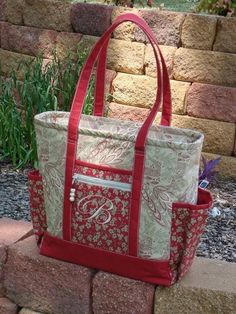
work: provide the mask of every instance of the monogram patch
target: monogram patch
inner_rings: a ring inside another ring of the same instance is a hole
[[[82,198],[78,201],[76,205],[77,213],[82,216],[83,221],[84,220],[94,220],[96,224],[104,225],[110,222],[112,217],[111,212],[114,206],[113,207],[113,202],[107,198],[100,195],[89,195]]]

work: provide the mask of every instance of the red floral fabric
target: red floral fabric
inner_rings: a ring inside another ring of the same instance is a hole
[[[170,265],[173,272],[172,276],[174,282],[176,278],[181,279],[190,267],[193,261],[199,241],[204,229],[208,215],[208,208],[204,209],[198,209],[199,205],[196,205],[195,208],[191,205],[186,204],[186,206],[180,207],[173,205],[172,217],[171,240]]]
[[[124,171],[124,173],[116,171],[116,169],[112,169],[115,171],[107,170],[103,170],[107,168],[105,167],[99,167],[95,168],[91,166],[85,166],[83,165],[78,161],[77,165],[75,169],[75,173],[78,173],[83,174],[89,176],[95,177],[106,180],[112,180],[117,182],[130,183],[132,182],[132,176],[130,172],[130,174],[126,174],[130,171]]]
[[[118,188],[99,186],[92,184],[78,182],[74,182],[74,188],[76,189],[75,198],[72,209],[72,224],[71,222],[72,241],[82,244],[117,253],[124,254],[128,252],[128,229],[131,192],[122,190]],[[78,166],[75,172],[85,175],[89,178],[97,178],[114,183],[130,183],[131,175],[121,174],[110,171],[98,169],[92,169],[88,167]]]
[[[29,198],[30,204],[30,210],[33,227],[37,242],[39,242],[43,234],[47,229],[46,217],[46,213],[44,207],[44,200],[43,189],[42,178],[38,171],[30,171],[28,175]]]

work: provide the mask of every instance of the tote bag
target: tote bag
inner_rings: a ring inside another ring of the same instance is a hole
[[[211,197],[209,192],[198,188],[198,172],[203,139],[203,135],[197,131],[174,128],[170,127],[171,115],[171,101],[169,80],[165,62],[152,32],[144,20],[130,13],[119,16],[94,46],[82,70],[76,89],[70,113],[62,112],[46,112],[35,116],[35,125],[40,166],[39,171],[34,171],[29,174],[29,183],[32,219],[41,254],[74,263],[161,285],[170,285],[183,276],[191,264],[207,217],[207,211],[211,204]],[[155,103],[143,124],[103,117],[104,107],[104,91],[107,48],[111,34],[118,25],[128,21],[133,22],[143,30],[152,45],[156,61],[157,71],[157,91]],[[96,84],[93,116],[84,116],[82,110],[90,78],[96,61]],[[162,104],[162,116],[160,126],[152,124]]]

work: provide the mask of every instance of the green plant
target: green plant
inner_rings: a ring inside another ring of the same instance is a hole
[[[215,14],[225,16],[235,16],[236,14],[236,0],[201,0],[198,6],[197,7],[197,11],[200,12],[206,12],[211,14]]]
[[[22,82],[17,81],[15,72],[12,72],[7,79],[0,77],[0,160],[6,159],[19,169],[29,163],[37,168],[37,155],[35,133],[33,119],[35,114],[51,110],[58,110],[69,111],[78,77],[85,59],[87,53],[80,53],[77,63],[73,61],[69,55],[65,62],[58,61],[56,57],[48,64],[44,64],[43,59],[38,58],[31,64],[19,64],[19,68],[24,67],[24,76]],[[94,83],[92,79],[90,84],[85,103],[83,113],[88,114],[92,114],[93,96],[93,89]]]

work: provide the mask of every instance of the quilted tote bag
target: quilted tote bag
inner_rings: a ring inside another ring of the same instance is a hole
[[[77,86],[70,113],[64,112],[46,112],[35,116],[35,126],[37,139],[38,155],[40,163],[39,171],[34,171],[29,174],[29,185],[32,219],[41,254],[58,259],[161,285],[170,285],[183,276],[191,264],[207,217],[207,211],[211,204],[211,197],[209,192],[198,188],[199,163],[203,140],[203,135],[197,131],[174,128],[170,127],[171,111],[170,85],[164,60],[153,34],[144,20],[132,14],[120,15],[94,46],[82,70]],[[104,107],[104,89],[107,47],[112,33],[117,26],[126,21],[133,22],[143,30],[152,45],[156,61],[157,71],[157,96],[149,115],[143,124],[103,117]],[[93,116],[84,116],[82,111],[88,84],[96,62],[96,76],[95,99]],[[160,126],[152,124],[161,105],[162,115]]]

